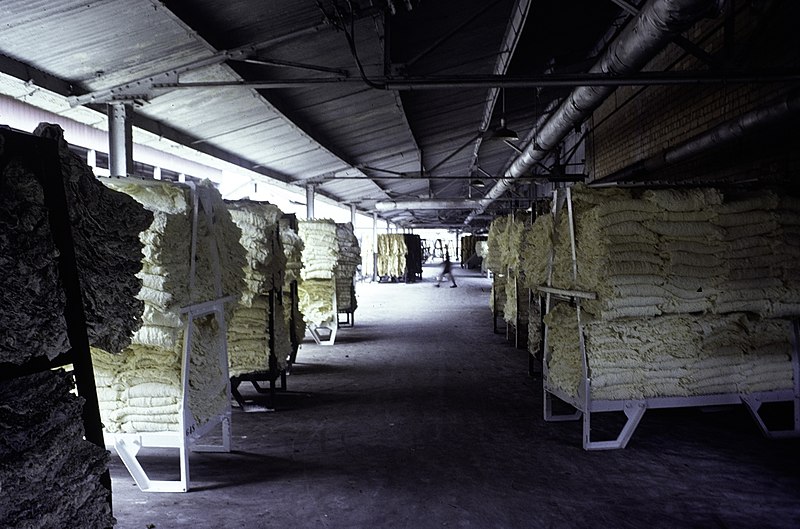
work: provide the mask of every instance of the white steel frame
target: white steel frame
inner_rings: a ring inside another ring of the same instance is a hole
[[[338,321],[337,299],[336,292],[336,280],[334,276],[331,279],[333,292],[332,297],[332,303],[333,311],[328,320],[318,325],[313,323],[308,323],[308,329],[313,338],[318,345],[326,345],[330,346],[334,345],[339,326]],[[327,339],[323,334],[325,330],[329,332]],[[323,329],[323,333],[319,331]]]
[[[227,328],[224,310],[225,303],[236,301],[234,296],[223,297],[222,292],[219,252],[216,243],[212,240],[209,247],[212,263],[217,299],[186,306],[179,311],[185,316],[182,368],[182,395],[178,430],[164,432],[104,433],[106,445],[115,449],[139,488],[145,492],[186,492],[190,489],[189,451],[202,452],[231,452],[231,392],[228,365],[227,340]],[[195,420],[189,396],[189,391],[192,347],[191,340],[195,319],[212,314],[218,322],[220,336],[218,354],[220,374],[217,386],[209,391],[219,392],[226,391],[227,397],[222,405],[200,421]],[[179,449],[180,480],[151,480],[136,456],[142,448],[175,448]],[[211,225],[213,213],[208,190],[196,187],[193,183],[185,183],[190,187],[193,207],[190,274],[189,278],[190,292],[194,292],[196,272],[195,259],[197,252],[198,209],[202,206],[207,222]],[[198,444],[199,440],[221,426],[221,444]]]
[[[581,317],[581,300],[596,299],[596,293],[554,288],[552,282],[558,222],[558,217],[565,205],[567,209],[570,238],[573,280],[577,280],[577,254],[571,193],[570,188],[554,192],[552,208],[553,220],[553,239],[548,260],[548,270],[547,285],[540,286],[537,290],[545,295],[545,314],[549,313],[554,299],[568,300],[575,304],[579,338],[579,346],[582,366],[581,381],[575,395],[548,382],[548,365],[551,354],[548,341],[549,330],[546,324],[544,331],[543,388],[544,397],[543,412],[545,421],[558,422],[582,419],[583,426],[582,445],[585,450],[604,450],[625,448],[647,409],[693,407],[745,404],[767,438],[800,437],[800,324],[796,318],[793,322],[793,339],[791,358],[794,385],[792,389],[746,394],[737,393],[678,397],[662,397],[638,399],[609,400],[592,398],[591,374],[589,370]],[[591,436],[591,414],[604,412],[624,412],[627,421],[615,439],[604,441],[592,441]],[[776,431],[767,426],[759,412],[761,405],[770,402],[793,402],[793,425],[791,429]],[[575,412],[558,414],[553,411],[553,398],[557,398],[573,407]]]

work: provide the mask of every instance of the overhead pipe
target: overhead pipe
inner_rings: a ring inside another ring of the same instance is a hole
[[[609,186],[632,180],[639,176],[688,160],[707,151],[725,146],[754,132],[779,125],[800,113],[800,90],[795,89],[776,101],[745,113],[735,118],[726,121],[682,143],[664,150],[646,159],[634,163],[601,179],[597,180],[588,185],[595,187]]]
[[[722,0],[649,0],[613,42],[606,49],[601,57],[590,70],[590,74],[626,75],[640,70],[676,35],[688,28],[703,16],[719,14]],[[536,163],[541,161],[578,125],[583,123],[615,89],[610,86],[582,86],[576,88],[538,131],[532,140],[495,185],[480,202],[480,206],[467,216],[465,224],[471,223],[475,215],[482,214],[486,208],[509,189],[516,178],[525,175]]]
[[[439,200],[421,200],[379,201],[375,203],[375,210],[380,211],[407,210],[408,209],[414,210],[437,209],[474,209],[480,205],[480,201],[472,199],[456,199],[450,200],[443,199]]]

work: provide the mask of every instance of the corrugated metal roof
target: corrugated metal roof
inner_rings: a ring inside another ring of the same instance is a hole
[[[74,85],[77,94],[102,90],[159,74],[247,45],[256,45],[250,59],[276,60],[322,67],[322,71],[220,60],[180,74],[180,82],[218,82],[230,84],[252,81],[347,77],[351,81],[360,77],[345,31],[354,30],[355,51],[369,77],[487,74],[502,72],[507,63],[509,20],[524,0],[446,0],[416,3],[410,12],[400,6],[393,17],[379,11],[384,2],[318,0],[163,0],[105,0],[82,2],[75,0],[0,1],[0,53]],[[372,88],[360,81],[257,90],[240,86],[169,89],[154,93],[135,111],[155,133],[163,123],[190,146],[208,146],[210,152],[228,153],[240,163],[286,181],[317,183],[318,192],[344,202],[365,204],[388,198],[465,198],[474,167],[477,139],[494,96],[491,89],[416,90],[400,92]],[[509,70],[515,73],[541,73],[554,55],[551,43],[563,46],[558,61],[581,60],[620,9],[607,1],[600,7],[590,0],[569,7],[558,0],[531,2],[535,31],[525,31]],[[509,90],[506,115],[510,126],[523,135],[556,91],[539,92],[540,100],[531,105],[535,90]],[[491,173],[500,172],[514,153],[506,145],[483,141],[477,154],[479,165]],[[394,211],[382,215],[392,219],[457,222],[462,211]],[[570,23],[573,17],[581,23],[553,30],[547,25]],[[347,10],[349,5],[357,6],[351,26]],[[81,114],[78,109],[59,108],[64,115]],[[145,141],[158,144],[157,134]],[[496,125],[497,107],[491,122]]]
[[[5,54],[91,91],[103,89],[160,73],[210,56],[217,51],[157,3],[146,0],[122,0],[90,3],[56,0],[51,2],[29,3],[22,10],[17,3],[2,3],[3,29],[0,33],[0,48]],[[176,90],[153,97],[136,112],[184,131],[198,139],[232,152],[278,174],[297,179],[340,170],[350,166],[316,142],[250,88],[225,88]],[[182,81],[241,81],[229,66],[216,65],[180,75]]]
[[[337,153],[351,165],[362,168],[363,172],[371,176],[418,171],[420,164],[419,152],[399,100],[393,92],[376,89],[359,83],[318,85],[299,88],[267,90],[261,92],[296,123],[306,130],[312,131],[315,139]],[[268,50],[268,58],[350,71],[355,69],[354,58],[343,33],[332,30],[316,34],[314,39],[303,38],[287,39]],[[383,57],[381,33],[371,18],[354,22],[357,55],[370,76],[376,74],[376,65],[380,65]],[[272,75],[291,78],[306,74],[303,70],[293,69],[277,71],[275,67],[251,66],[238,69],[251,78],[268,78]],[[371,193],[361,199],[379,199],[383,188],[390,194],[409,192],[407,182],[395,190],[395,182],[378,181]],[[424,184],[417,184],[418,193],[424,189]]]
[[[322,23],[324,17],[315,0],[271,0],[267,1],[239,0],[200,0],[189,2],[178,0],[164,0],[164,5],[201,34],[214,46],[220,49],[228,49],[287,35],[291,35]]]
[[[28,2],[2,2],[3,29],[0,33],[0,48],[4,53],[90,90],[121,83],[131,79],[167,70],[195,59],[207,56],[212,50],[165,11],[147,0],[84,2],[72,0],[55,0]]]

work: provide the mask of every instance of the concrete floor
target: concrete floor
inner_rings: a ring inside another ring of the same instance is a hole
[[[545,423],[542,418],[541,380],[527,376],[528,354],[509,345],[504,334],[493,334],[488,299],[491,283],[474,272],[455,268],[459,288],[432,288],[436,268],[426,267],[423,282],[412,284],[359,284],[354,328],[341,328],[334,347],[317,346],[307,337],[288,382],[290,393],[279,398],[276,413],[246,413],[233,409],[233,453],[191,455],[192,490],[187,493],[141,493],[116,455],[112,459],[114,506],[119,528],[398,528],[735,528],[800,527],[800,441],[767,441],[741,406],[718,411],[670,410],[648,411],[627,449],[604,452],[582,451],[580,423]],[[155,479],[177,478],[177,453],[150,449],[140,457]]]

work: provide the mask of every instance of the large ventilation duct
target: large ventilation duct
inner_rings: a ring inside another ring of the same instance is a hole
[[[407,210],[423,210],[452,209],[474,209],[480,206],[480,202],[474,199],[438,200],[414,200],[392,201],[380,201],[375,203],[375,210],[380,211]]]
[[[644,5],[639,13],[609,46],[589,72],[610,75],[622,75],[637,72],[675,37],[702,17],[719,14],[723,0],[650,0]],[[615,89],[610,86],[583,86],[575,89],[546,122],[493,188],[480,201],[480,205],[465,219],[465,224],[470,223],[476,215],[483,213],[487,207],[507,191],[517,177],[523,176],[538,162],[542,161],[551,149],[555,147],[578,125],[583,123],[590,115]]]

